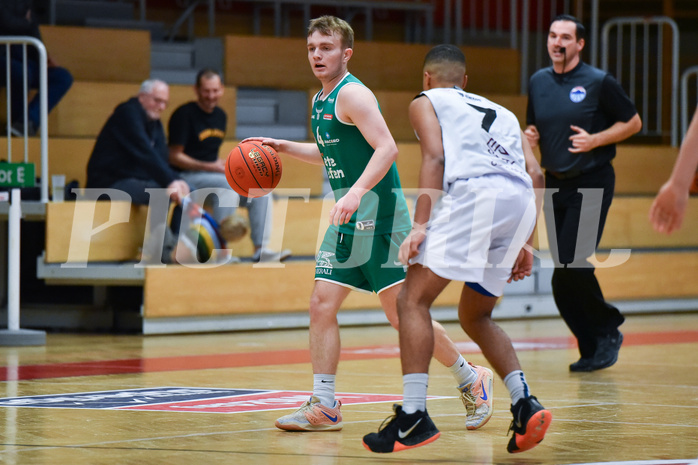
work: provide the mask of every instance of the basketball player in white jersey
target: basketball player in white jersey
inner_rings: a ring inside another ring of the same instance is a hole
[[[507,449],[512,453],[525,451],[537,445],[543,438],[552,418],[550,413],[531,395],[510,339],[491,319],[491,313],[507,282],[530,276],[534,257],[524,246],[532,243],[537,209],[533,188],[543,188],[543,175],[515,116],[508,110],[484,98],[464,91],[467,80],[464,54],[453,45],[438,45],[426,55],[423,78],[423,91],[411,104],[409,110],[410,121],[420,141],[422,160],[419,184],[420,190],[415,209],[413,229],[400,247],[399,259],[409,266],[405,282],[398,297],[399,333],[404,393],[402,406],[396,404],[394,417],[379,432],[365,435],[363,445],[374,452],[390,452],[422,446],[436,440],[440,434],[426,412],[428,369],[434,343],[429,310],[432,303],[452,279],[464,282],[459,308],[459,320],[464,330],[479,346],[492,367],[503,380],[511,395],[514,420],[510,428],[514,432]]]

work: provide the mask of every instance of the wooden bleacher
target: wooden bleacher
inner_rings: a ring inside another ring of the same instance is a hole
[[[303,284],[303,277],[313,273],[314,261],[308,260],[297,263],[289,263],[280,268],[254,267],[250,264],[228,265],[221,267],[197,267],[171,266],[146,270],[145,289],[147,299],[144,309],[146,317],[177,316],[188,304],[194,315],[207,314],[209,308],[216,308],[215,315],[232,305],[235,313],[260,311],[273,312],[281,300],[287,311],[298,310],[296,291],[312,289],[312,278]],[[646,280],[661,281],[660,276],[679,276],[678,268],[685,272],[696,268],[698,252],[685,252],[698,249],[698,238],[693,234],[698,225],[698,198],[692,198],[684,227],[672,236],[659,235],[652,230],[646,218],[651,199],[619,196],[614,202],[600,249],[631,249],[631,256],[627,263],[616,267],[598,269],[604,292],[616,299],[633,299],[663,296],[696,296],[698,292],[689,281],[680,279],[666,287],[654,285],[649,288],[642,283]],[[67,228],[65,224],[72,224],[76,204],[68,203],[48,205],[46,262],[63,263],[70,262],[69,251],[81,261],[88,257],[88,262],[134,260],[143,230],[143,212],[132,211],[137,220],[106,229],[98,234],[75,239],[73,228]],[[275,226],[272,245],[292,248],[296,255],[313,256],[324,231],[331,202],[320,199],[276,199],[275,204]],[[230,290],[213,291],[202,304],[193,295],[188,302],[185,289],[200,289],[218,281],[239,282],[244,278],[246,293],[239,289],[234,304],[223,303],[216,298],[218,292],[225,294]],[[285,279],[292,284],[276,285],[274,304],[254,296],[265,294],[263,287],[269,282],[277,283]],[[98,202],[97,214],[91,227],[95,228],[108,218],[109,202]],[[347,308],[365,308],[371,297],[358,295],[350,299]],[[443,305],[455,305],[459,295],[457,291],[449,291],[438,301]],[[249,241],[232,244],[233,254],[250,247]],[[539,249],[546,250],[545,240],[539,237]],[[259,306],[247,305],[248,298],[257,302]],[[170,287],[181,278],[184,285]],[[82,252],[89,244],[89,256]],[[604,253],[599,253],[599,261],[603,262]],[[158,280],[170,282],[169,288]],[[284,294],[287,285],[292,292]],[[90,207],[81,207],[91,214]],[[167,314],[169,308],[175,313]]]
[[[276,191],[272,248],[288,247],[307,260],[290,261],[282,267],[261,267],[246,263],[216,267],[171,266],[146,269],[143,277],[136,279],[144,288],[144,318],[154,320],[218,317],[228,315],[282,314],[305,311],[313,283],[314,255],[326,223],[331,202],[322,202],[322,168],[283,157],[284,175]],[[698,292],[688,279],[660,280],[661,276],[685,276],[698,269],[698,241],[694,233],[698,225],[698,199],[692,199],[683,229],[669,237],[652,232],[646,217],[653,196],[668,177],[677,153],[676,147],[620,145],[616,159],[617,191],[600,248],[605,249],[633,249],[629,260],[621,266],[598,269],[599,279],[609,300],[659,299],[698,297]],[[86,166],[96,135],[116,105],[137,93],[139,83],[150,75],[150,47],[147,33],[135,31],[56,27],[43,27],[42,32],[50,53],[74,73],[75,85],[49,117],[49,174],[62,174],[84,186]],[[416,188],[421,155],[407,118],[407,105],[421,88],[421,65],[428,46],[397,43],[359,42],[349,69],[373,89],[400,150],[398,166],[404,188]],[[308,65],[304,39],[239,36],[225,36],[225,63],[226,93],[222,104],[229,116],[228,137],[220,153],[223,158],[235,145],[235,101],[238,87],[272,87],[307,91],[310,99],[319,86]],[[115,203],[115,214],[129,214],[133,220],[113,226],[91,236],[75,236],[76,203],[68,202],[47,205],[45,262],[50,265],[86,260],[90,267],[134,261],[143,238],[145,213],[142,209]],[[486,96],[512,110],[524,124],[526,98],[518,95],[519,57],[515,51],[464,46],[471,74],[467,90]],[[191,86],[171,86],[171,103],[162,120],[167,121],[174,108],[194,97]],[[379,303],[375,296],[352,293],[344,308],[351,309],[377,308]],[[452,284],[438,300],[439,305],[454,306],[460,294],[460,286]],[[107,201],[96,204],[92,229],[106,220],[112,207]],[[253,251],[248,237],[232,245],[233,253],[247,258]],[[29,139],[29,159],[38,163],[38,139]],[[84,226],[91,213],[83,204],[77,216]],[[75,284],[75,280],[52,277],[51,284]],[[13,154],[21,153],[21,140],[12,140]],[[545,251],[546,238],[539,234],[539,247]],[[80,55],[74,53],[76,43],[81,44]],[[201,289],[206,289],[206,298],[201,298]]]
[[[58,64],[70,70],[75,80],[107,82],[141,82],[149,76],[151,55],[150,33],[146,31],[117,29],[57,26],[42,25],[40,29],[43,41],[49,53]]]
[[[319,86],[312,72],[307,57],[306,39],[227,35],[224,40],[225,54],[224,72],[226,84],[242,87],[266,87],[305,90]],[[373,90],[387,90],[417,92],[421,89],[422,64],[430,45],[380,42],[365,42],[357,41],[354,47],[355,53],[349,64],[349,70]],[[476,73],[470,80],[469,89],[476,93],[518,94],[520,59],[517,51],[508,49],[462,46],[469,67]],[[264,59],[259,58],[262,50]]]
[[[71,89],[49,116],[49,136],[54,137],[81,137],[96,138],[106,121],[117,105],[138,94],[140,82],[75,81]],[[163,124],[167,124],[172,113],[182,104],[193,100],[195,96],[193,86],[183,85],[170,85],[170,102],[162,116]],[[221,107],[225,109],[228,115],[228,127],[227,134],[235,135],[236,107],[236,87],[226,86],[221,101]]]
[[[308,300],[313,286],[314,262],[289,262],[280,267],[260,268],[250,264],[235,265],[218,268],[195,268],[179,267],[146,269],[144,293],[144,318],[199,317],[242,314],[302,312],[307,310]],[[628,300],[670,298],[695,298],[697,293],[694,283],[686,279],[661,279],[662,276],[683,276],[690,270],[698,270],[698,252],[667,253],[663,252],[636,252],[631,254],[629,260],[621,266],[597,269],[597,274],[607,298],[611,300]],[[356,310],[370,308],[379,308],[380,304],[376,295],[351,293],[343,306],[343,310]],[[460,296],[462,285],[453,281],[436,301],[435,306],[455,306]],[[231,288],[231,283],[245,283],[245,291],[240,287]],[[206,298],[201,297],[200,289],[206,289]],[[183,283],[173,287],[173,282]],[[692,208],[693,212],[698,213],[698,208]],[[273,282],[273,292],[269,287]]]

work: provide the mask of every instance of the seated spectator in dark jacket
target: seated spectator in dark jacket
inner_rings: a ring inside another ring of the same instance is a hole
[[[12,134],[19,136],[24,135],[24,112],[27,111],[27,135],[35,135],[40,124],[40,98],[38,92],[27,104],[24,100],[24,54],[22,45],[11,45],[10,50],[10,79],[11,115],[8,116],[12,124]],[[41,40],[38,23],[34,20],[31,0],[1,0],[0,5],[0,36],[28,36]],[[50,112],[67,92],[73,83],[73,77],[68,70],[59,66],[47,53],[47,91],[48,111]],[[34,46],[28,45],[26,49],[27,84],[29,89],[39,89],[40,72],[38,52]],[[7,86],[6,77],[6,48],[3,44],[0,48],[0,63],[2,71],[0,75],[0,86]]]
[[[107,188],[120,190],[128,194],[135,205],[150,205],[152,193],[145,190],[166,188],[168,196],[178,203],[189,193],[189,187],[170,166],[168,162],[169,152],[166,138],[160,118],[169,101],[169,87],[165,82],[158,80],[146,80],[142,84],[138,95],[118,105],[103,127],[98,136],[87,167],[87,188]],[[172,241],[172,231],[164,227],[167,218],[166,212],[158,216],[158,220],[151,222],[151,234],[160,226],[165,229],[165,244],[162,256],[164,262],[169,262],[170,253],[176,244],[176,240]],[[172,225],[179,226],[179,221],[173,217]]]

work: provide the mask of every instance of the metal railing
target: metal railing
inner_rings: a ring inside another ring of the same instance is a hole
[[[546,45],[549,25],[553,18],[560,14],[573,14],[582,21],[583,1],[576,2],[579,11],[572,11],[572,0],[444,0],[444,20],[442,37],[444,42],[459,45],[472,42],[478,38],[499,40],[499,45],[519,50],[521,54],[520,87],[523,94],[527,92],[528,81],[533,71],[549,65],[549,58]],[[595,66],[598,29],[598,0],[590,0],[591,17],[589,21],[591,25],[591,63]],[[535,17],[530,13],[535,9]],[[508,1],[508,11],[505,7]]]
[[[601,47],[602,55],[601,69],[609,72],[610,33],[615,27],[615,66],[612,74],[628,91],[629,96],[636,104],[643,122],[642,134],[662,136],[665,134],[664,114],[664,92],[668,90],[671,95],[669,104],[670,118],[669,129],[672,147],[678,145],[679,32],[678,27],[671,18],[660,16],[654,17],[628,17],[611,19],[603,27]],[[671,81],[667,84],[664,75],[664,35],[666,26],[672,31],[671,55],[669,64],[671,67]],[[650,107],[651,97],[654,97],[654,105]],[[652,76],[656,80],[652,89]],[[654,64],[655,68],[651,72],[650,67]]]
[[[48,201],[48,138],[47,53],[42,42],[35,38],[24,36],[7,37],[1,36],[0,47],[4,45],[6,57],[6,85],[7,111],[6,115],[7,161],[12,162],[11,106],[12,100],[11,45],[21,45],[22,49],[23,93],[24,163],[28,163],[28,100],[27,45],[36,47],[39,57],[39,86],[40,116],[39,123],[41,155],[41,203],[43,207]],[[21,255],[20,250],[22,209],[20,188],[12,187],[8,209],[7,260],[7,330],[0,330],[0,346],[46,345],[46,335],[44,331],[25,330],[20,328],[20,265]]]
[[[47,83],[47,54],[46,49],[42,42],[36,38],[25,36],[0,36],[0,46],[4,45],[6,54],[6,69],[7,121],[6,125],[7,145],[7,156],[8,162],[12,162],[11,106],[12,92],[11,82],[10,45],[21,45],[23,50],[23,74],[24,78],[23,91],[24,112],[23,117],[24,139],[24,162],[28,162],[28,136],[27,132],[28,124],[27,114],[28,110],[27,56],[27,45],[35,46],[39,55],[39,121],[41,177],[40,190],[42,203],[48,203],[48,106]]]
[[[382,0],[256,0],[241,0],[247,3],[254,4],[258,6],[255,10],[254,29],[255,34],[259,34],[259,8],[264,7],[273,7],[274,31],[275,36],[282,36],[287,34],[283,27],[284,21],[283,14],[291,7],[301,8],[303,12],[304,24],[308,23],[311,18],[311,6],[328,7],[334,7],[344,12],[343,18],[351,21],[351,17],[361,14],[365,15],[365,34],[366,40],[373,40],[373,27],[374,13],[378,10],[389,10],[415,14],[423,17],[424,25],[424,32],[421,38],[416,38],[416,33],[407,33],[406,36],[412,36],[412,40],[430,43],[433,37],[434,3],[417,0],[413,2]]]
[[[688,67],[682,74],[681,79],[681,141],[684,138],[688,127],[696,108],[696,103],[698,100],[698,66]],[[695,84],[692,90],[689,86],[689,81],[691,78],[695,79]]]

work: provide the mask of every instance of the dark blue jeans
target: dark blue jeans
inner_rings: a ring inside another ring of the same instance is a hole
[[[25,104],[23,97],[23,59],[15,59],[11,54],[10,67],[11,101],[11,122],[23,121],[24,116]],[[73,77],[67,69],[60,67],[48,67],[47,72],[47,86],[48,112],[52,110],[71,87],[73,82]],[[28,89],[38,89],[40,75],[38,61],[27,60]],[[40,105],[39,92],[29,102],[26,107],[28,112],[28,120],[32,122],[35,127],[39,127],[39,119]],[[0,74],[0,83],[6,87],[5,56],[4,52],[0,57],[0,63],[2,70]]]

